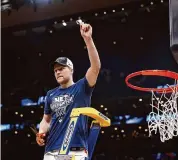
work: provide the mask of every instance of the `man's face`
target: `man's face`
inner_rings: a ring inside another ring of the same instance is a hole
[[[71,77],[73,72],[72,73],[72,69],[68,68],[70,67],[59,65],[61,64],[55,64],[54,67],[54,71],[55,77],[58,83],[61,84],[65,84],[69,81]]]

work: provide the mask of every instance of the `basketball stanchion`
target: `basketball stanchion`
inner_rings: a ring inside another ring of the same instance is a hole
[[[151,92],[152,96],[151,101],[153,102],[149,105],[151,105],[152,109],[148,117],[148,122],[149,136],[151,136],[153,131],[156,134],[158,130],[160,134],[160,139],[163,143],[167,140],[171,139],[175,136],[178,136],[178,109],[177,105],[178,97],[178,73],[172,72],[173,71],[161,70],[142,70],[144,71],[139,71],[131,74],[126,77],[125,81],[126,83],[130,88],[138,90],[143,91]],[[161,76],[170,78],[175,80],[175,84],[170,86],[171,85],[167,85],[167,88],[145,88],[131,84],[129,81],[132,78],[140,75],[147,76]],[[156,93],[160,93],[157,96]]]
[[[94,119],[91,125],[90,129],[90,133],[88,139],[88,158],[85,159],[87,160],[91,160],[94,149],[98,136],[100,132],[101,127],[108,127],[112,124],[111,123],[110,119],[95,109],[90,107],[87,107],[83,108],[76,108],[72,110],[70,117],[70,121],[68,125],[61,148],[58,155],[54,158],[56,158],[56,160],[75,160],[75,156],[73,155],[68,155],[71,145],[73,139],[75,135],[77,128],[78,127],[81,116],[86,116],[90,117]]]
[[[169,20],[170,36],[170,48],[172,52],[173,56],[178,64],[178,0],[169,0]]]

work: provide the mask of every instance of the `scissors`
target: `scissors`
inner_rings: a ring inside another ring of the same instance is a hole
[[[80,19],[75,22],[79,25],[81,25],[85,23]]]
[[[36,127],[34,126],[36,125],[32,125],[30,128],[35,135],[39,132],[38,131]]]

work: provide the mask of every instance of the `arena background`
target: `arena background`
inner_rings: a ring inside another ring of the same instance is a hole
[[[93,95],[91,106],[108,116],[112,121],[112,126],[108,128],[102,129],[93,156],[93,160],[166,160],[176,160],[178,157],[178,138],[174,138],[164,143],[160,142],[159,134],[148,137],[147,117],[151,109],[150,105],[151,101],[151,94],[133,90],[127,87],[124,80],[127,75],[136,71],[148,69],[160,69],[178,72],[178,66],[170,50],[169,25],[169,4],[167,0],[151,1],[102,1],[98,0],[88,1],[85,4],[79,0],[53,1],[49,1],[44,4],[40,1],[32,1],[34,2],[15,0],[17,1],[2,1],[1,11],[2,15],[2,45],[1,65],[2,80],[1,84],[2,88],[1,115],[1,134],[2,156],[2,160],[18,159],[35,160],[42,159],[44,148],[37,145],[35,141],[35,136],[32,132],[29,127],[34,125],[38,127],[38,125],[42,118],[45,95],[47,91],[57,85],[54,78],[52,70],[50,70],[49,65],[56,57],[63,56],[69,57],[74,62],[74,80],[76,81],[84,76],[86,71],[89,66],[89,62],[86,48],[80,35],[79,28],[74,21],[80,18],[93,26],[93,37],[101,59],[102,67]],[[164,87],[165,84],[172,84],[175,82],[167,78],[149,77],[139,77],[134,79],[133,83],[147,87]]]

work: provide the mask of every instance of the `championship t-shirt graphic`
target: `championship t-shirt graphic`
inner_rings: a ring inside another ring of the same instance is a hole
[[[51,110],[54,112],[55,112],[56,116],[57,119],[58,117],[58,121],[61,122],[62,122],[62,120],[64,116],[66,113],[67,108],[73,101],[73,97],[75,96],[63,95],[59,95],[61,96],[53,97],[52,102],[50,105]]]

